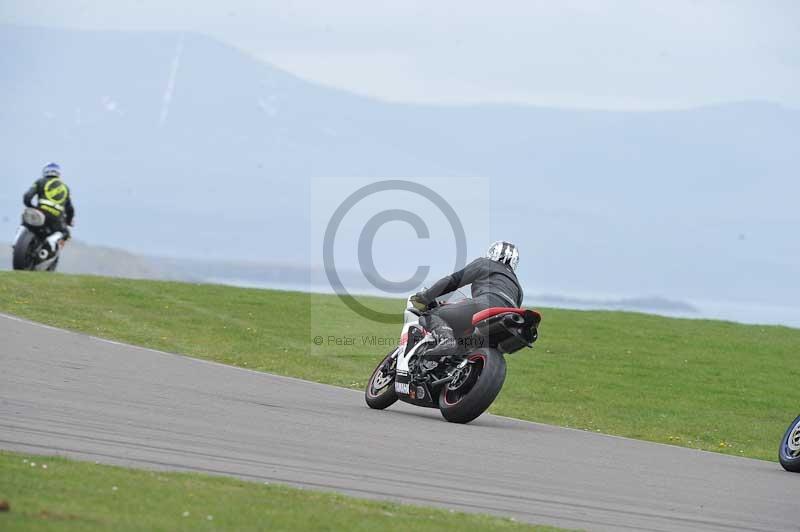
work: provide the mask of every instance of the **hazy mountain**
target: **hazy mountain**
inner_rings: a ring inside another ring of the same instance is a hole
[[[324,273],[321,269],[271,262],[253,262],[168,258],[137,255],[123,250],[104,246],[92,246],[80,241],[70,240],[61,256],[58,269],[59,273],[94,275],[135,279],[147,279],[222,284],[237,286],[330,293]],[[621,299],[585,299],[543,294],[530,294],[526,303],[530,306],[550,306],[567,308],[641,311],[659,314],[702,317],[700,311],[689,303],[656,297],[625,298]],[[340,273],[346,284],[356,294],[368,294],[385,295],[375,290],[358,272],[344,271]],[[0,243],[0,271],[12,269],[12,249],[9,243]]]
[[[154,261],[119,249],[103,246],[93,246],[73,239],[68,243],[59,260],[58,271],[62,273],[85,274],[140,279],[179,279],[174,273],[158,266]],[[0,270],[12,270],[12,249],[9,243],[0,243]]]
[[[491,234],[515,239],[523,248],[522,274],[531,292],[751,300],[792,304],[799,297],[800,247],[797,241],[800,152],[800,112],[765,103],[749,102],[670,112],[603,112],[495,105],[445,107],[383,103],[309,83],[204,36],[193,34],[73,31],[1,27],[0,40],[0,144],[8,149],[0,161],[0,230],[13,236],[21,195],[44,163],[54,159],[67,168],[78,211],[78,235],[89,242],[127,248],[144,254],[229,260],[308,262],[310,177],[480,176],[491,180],[491,198],[475,207],[490,210]]]

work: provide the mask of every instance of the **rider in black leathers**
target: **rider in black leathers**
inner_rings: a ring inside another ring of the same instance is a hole
[[[485,257],[478,258],[461,270],[439,280],[429,288],[412,296],[411,301],[418,310],[425,310],[436,298],[462,287],[471,284],[472,299],[449,305],[439,306],[427,312],[423,317],[422,325],[432,332],[437,341],[436,345],[423,354],[423,358],[433,360],[451,352],[456,346],[456,336],[460,336],[472,327],[472,316],[476,313],[492,307],[520,307],[523,299],[523,291],[515,272],[519,257],[518,250],[514,244],[504,241],[498,241],[491,245]]]
[[[37,180],[23,196],[23,202],[28,207],[36,208],[44,214],[46,219],[45,224],[48,230],[47,242],[53,251],[60,239],[69,239],[70,233],[68,226],[72,226],[75,213],[69,189],[62,180],[60,167],[55,163],[50,163],[43,168],[41,178]]]

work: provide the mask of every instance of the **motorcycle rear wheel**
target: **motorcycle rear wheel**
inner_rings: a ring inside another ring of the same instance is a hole
[[[505,359],[501,352],[492,348],[478,350],[467,357],[470,361],[458,377],[449,383],[443,386],[439,396],[439,408],[443,417],[449,422],[460,423],[468,423],[481,415],[492,403],[499,393],[504,383],[506,372],[506,364]]]
[[[60,257],[56,257],[54,261],[47,267],[46,271],[49,272],[55,272],[57,268]]]
[[[381,361],[373,372],[367,384],[365,391],[365,399],[367,404],[370,408],[382,410],[394,404],[398,399],[394,386],[395,380],[396,357],[393,357],[395,351],[392,351]]]
[[[16,242],[14,246],[12,262],[14,270],[33,270],[34,263],[31,252],[32,247],[35,245],[36,241],[35,235],[26,229]]]

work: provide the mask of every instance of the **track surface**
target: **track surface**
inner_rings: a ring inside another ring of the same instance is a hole
[[[199,471],[343,492],[362,497],[381,498],[510,516],[530,522],[593,530],[800,530],[800,475],[785,473],[778,464],[702,452],[485,415],[466,427],[444,422],[437,411],[398,404],[383,412],[366,409],[362,394],[349,390],[280,377],[120,344],[50,328],[0,315],[0,448],[30,453],[55,454],[121,465]]]

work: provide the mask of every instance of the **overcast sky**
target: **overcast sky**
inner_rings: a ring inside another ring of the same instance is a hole
[[[672,0],[659,2],[599,0],[583,1],[536,1],[402,0],[393,2],[346,0],[289,1],[245,0],[209,1],[189,0],[0,0],[0,23],[74,28],[190,30],[209,34],[302,77],[386,100],[449,103],[500,101],[550,106],[617,109],[664,109],[740,100],[767,100],[800,109],[800,1]]]

